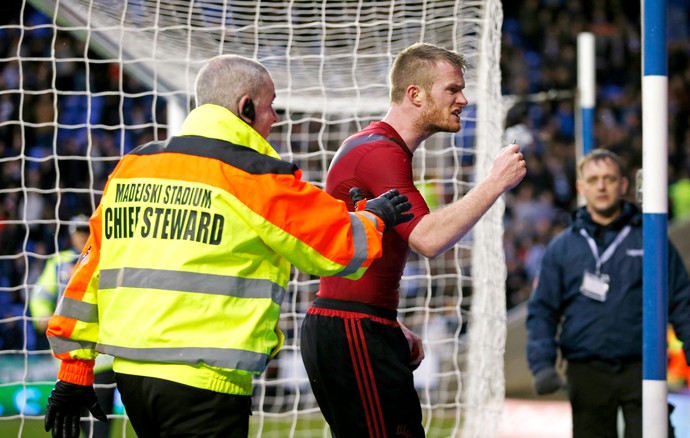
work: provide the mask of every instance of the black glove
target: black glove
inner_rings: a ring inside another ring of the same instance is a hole
[[[412,214],[402,214],[411,209],[411,205],[406,196],[400,195],[398,191],[394,189],[384,193],[376,198],[371,200],[365,199],[359,188],[354,187],[350,189],[349,194],[355,205],[355,210],[365,210],[374,214],[382,220],[385,225],[385,229],[389,229],[397,225],[411,220],[415,216]],[[365,202],[364,208],[357,205],[361,201]]]
[[[534,376],[534,388],[537,395],[545,395],[553,393],[560,389],[566,389],[566,384],[553,366],[539,370]]]
[[[96,419],[107,423],[108,419],[98,403],[93,386],[86,386],[78,385],[58,380],[48,400],[45,418],[45,432],[52,431],[52,438],[79,438],[80,432],[79,423],[82,408],[87,408]]]

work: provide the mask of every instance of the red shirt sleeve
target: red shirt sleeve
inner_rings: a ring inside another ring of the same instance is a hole
[[[349,153],[361,155],[353,160],[351,156],[346,166],[337,166],[332,169],[328,179],[327,190],[337,198],[345,200],[348,204],[348,209],[353,210],[354,208],[348,192],[351,187],[359,187],[367,199],[372,199],[392,189],[396,189],[402,194],[406,196],[412,205],[410,212],[414,214],[414,218],[410,221],[396,226],[395,230],[406,242],[411,232],[423,217],[430,213],[426,202],[414,184],[411,162],[411,156],[399,145],[390,141],[378,141],[368,145],[354,150]],[[346,177],[340,170],[348,168],[351,164],[356,169],[347,169],[348,173]]]

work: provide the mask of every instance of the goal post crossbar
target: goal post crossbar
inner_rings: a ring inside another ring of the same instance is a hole
[[[160,92],[193,94],[193,82],[199,68],[208,58],[221,53],[234,53],[257,59],[267,67],[274,77],[277,95],[276,106],[296,112],[383,114],[388,106],[387,74],[396,53],[417,40],[442,45],[465,54],[472,68],[467,71],[467,82],[474,82],[480,60],[478,46],[483,24],[481,13],[484,1],[466,2],[449,1],[423,2],[403,2],[404,8],[395,8],[396,2],[387,1],[295,2],[230,2],[196,1],[190,10],[187,2],[160,2],[88,0],[29,0],[38,8],[54,19],[58,25],[89,42],[90,47],[102,56],[120,62],[127,71]],[[306,20],[311,12],[323,21]],[[468,88],[468,97],[473,101],[476,91]],[[231,11],[222,15],[220,4]]]

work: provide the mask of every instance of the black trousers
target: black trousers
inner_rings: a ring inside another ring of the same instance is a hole
[[[414,385],[412,369],[409,365],[409,347],[404,335],[393,319],[382,317],[375,319],[366,316],[377,312],[363,304],[317,299],[312,307],[321,307],[327,315],[308,313],[303,322],[301,334],[301,353],[310,384],[321,411],[329,425],[334,438],[386,437],[423,438],[425,433],[422,423],[422,413],[419,399]]]
[[[116,373],[116,380],[126,411],[138,438],[247,438],[249,429],[249,417],[251,413],[251,397],[218,393],[181,384],[167,380]]]
[[[622,410],[624,421],[624,438],[642,438],[642,362],[624,363],[615,366],[601,363],[579,362],[569,362],[567,367],[568,393],[572,410],[573,424],[573,438],[618,438],[617,430],[618,408]],[[668,431],[668,438],[674,437],[673,429],[669,418]]]

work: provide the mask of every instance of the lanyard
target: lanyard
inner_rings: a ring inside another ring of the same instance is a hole
[[[627,236],[630,232],[632,226],[628,225],[621,230],[611,244],[606,249],[600,257],[596,243],[592,237],[591,238],[585,229],[580,229],[580,234],[586,239],[596,261],[596,274],[600,275],[601,266],[612,257],[617,248]]]

